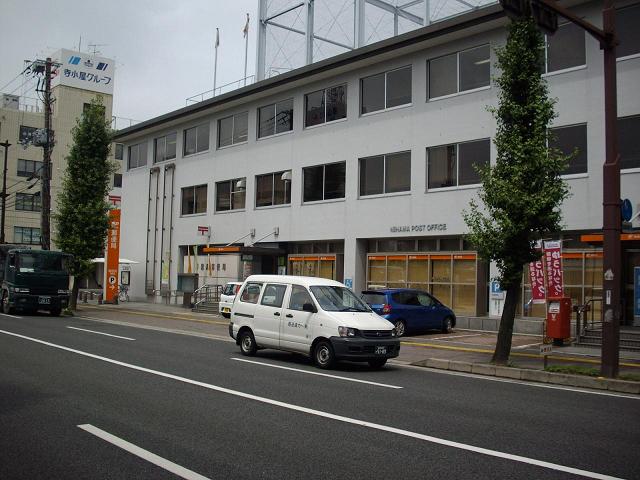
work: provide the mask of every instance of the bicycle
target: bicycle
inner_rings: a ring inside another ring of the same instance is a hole
[[[126,301],[130,301],[128,291],[129,287],[125,285],[119,285],[118,292],[118,300],[122,302]]]

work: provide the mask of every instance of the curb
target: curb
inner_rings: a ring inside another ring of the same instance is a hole
[[[443,359],[430,358],[410,363],[410,365],[445,370],[491,376],[534,382],[610,391],[640,395],[640,382],[575,375],[548,372],[544,371],[492,365],[459,361],[454,361]]]

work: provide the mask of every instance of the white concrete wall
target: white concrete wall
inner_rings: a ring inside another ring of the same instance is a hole
[[[179,125],[175,176],[174,229],[172,254],[175,267],[178,259],[178,245],[207,243],[197,232],[197,225],[210,225],[212,229],[211,243],[225,244],[245,235],[254,227],[258,239],[279,226],[279,236],[264,241],[345,240],[345,278],[353,278],[355,291],[364,286],[363,254],[365,249],[356,239],[417,236],[459,235],[467,232],[461,213],[476,194],[476,188],[463,187],[426,192],[426,147],[493,137],[496,123],[485,107],[498,104],[496,86],[435,101],[426,100],[426,59],[491,42],[492,47],[505,42],[505,32],[495,31],[477,36],[466,38],[294,88],[282,93],[210,116],[210,151],[182,158],[182,130],[203,122],[193,121]],[[587,66],[547,76],[552,96],[558,98],[556,126],[588,122],[588,173],[568,178],[572,196],[562,205],[566,230],[598,230],[602,224],[602,165],[604,158],[602,55],[596,42],[585,35]],[[132,296],[143,296],[149,169],[152,165],[153,139],[164,132],[156,132],[147,136],[148,166],[125,172],[123,182],[122,256],[143,262],[132,267]],[[411,192],[358,199],[358,158],[407,150],[411,150]],[[362,117],[359,113],[359,79],[366,76],[407,65],[412,64],[412,105]],[[302,206],[302,167],[346,160],[346,196],[344,200]],[[342,83],[347,83],[348,108],[346,120],[307,129],[303,128],[304,94]],[[289,169],[293,173],[291,205],[255,209],[255,175]],[[294,101],[294,132],[257,140],[257,107],[292,97]],[[618,62],[620,116],[640,113],[640,57]],[[216,150],[217,119],[243,111],[249,111],[249,136],[247,144]],[[215,182],[247,176],[246,210],[239,212],[215,213]],[[180,188],[208,183],[208,206],[206,214],[180,217]],[[640,170],[622,174],[622,196],[639,200]],[[446,232],[391,233],[389,228],[395,225],[441,224],[447,224]],[[598,22],[599,9],[593,6],[577,11],[591,21]],[[171,284],[176,285],[176,271],[173,267]],[[164,133],[177,130],[173,126]],[[492,160],[496,154],[492,144]]]

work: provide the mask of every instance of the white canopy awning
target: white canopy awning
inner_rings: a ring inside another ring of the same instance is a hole
[[[119,258],[119,264],[139,264],[139,262],[125,258],[120,257],[122,258]],[[102,263],[106,262],[104,258],[95,258],[90,261],[93,263]]]

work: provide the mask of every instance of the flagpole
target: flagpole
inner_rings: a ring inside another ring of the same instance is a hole
[[[247,66],[248,52],[248,48],[249,20],[249,13],[247,13],[247,19],[244,31],[245,43],[245,53],[244,74],[244,86],[246,86],[247,82]]]
[[[212,97],[215,97],[216,84],[217,78],[217,58],[218,54],[219,38],[219,30],[220,29],[216,28],[215,52],[214,59],[214,73],[213,88]]]

